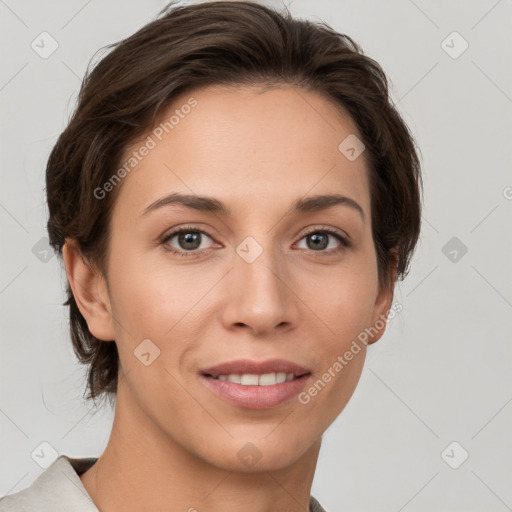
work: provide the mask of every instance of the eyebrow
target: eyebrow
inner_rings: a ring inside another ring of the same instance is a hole
[[[178,193],[172,193],[155,201],[143,210],[141,217],[151,212],[168,205],[177,204],[199,211],[223,215],[228,217],[232,216],[231,210],[222,202],[212,197]],[[322,195],[316,195],[298,199],[292,205],[286,214],[305,213],[327,209],[337,205],[346,206],[351,208],[358,212],[365,223],[365,214],[362,208],[356,201],[349,197],[339,194],[324,194]]]

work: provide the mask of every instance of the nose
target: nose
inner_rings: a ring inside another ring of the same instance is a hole
[[[249,258],[245,258],[243,251],[234,255],[232,268],[225,283],[226,289],[226,300],[222,315],[223,324],[228,330],[237,329],[248,329],[257,335],[269,335],[276,334],[295,327],[299,316],[297,297],[293,292],[294,286],[290,272],[285,267],[285,262],[277,256],[269,249],[264,249],[258,257],[253,261]]]

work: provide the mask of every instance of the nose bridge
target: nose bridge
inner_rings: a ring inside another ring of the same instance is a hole
[[[282,271],[283,266],[278,251],[274,250],[271,233],[260,237],[265,239],[262,244],[252,236],[246,237],[235,249],[233,268],[231,276],[229,296],[225,319],[230,323],[245,324],[260,332],[272,329],[283,322],[293,322],[292,303],[290,293],[283,280]]]
[[[246,291],[254,295],[263,294],[269,301],[281,298],[281,289],[282,285],[280,281],[278,268],[281,267],[279,257],[272,244],[272,237],[268,233],[264,241],[261,243],[252,236],[247,237],[236,247],[235,270],[238,279],[242,280],[251,289]]]

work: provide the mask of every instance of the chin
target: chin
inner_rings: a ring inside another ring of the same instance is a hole
[[[209,453],[212,464],[224,470],[242,473],[252,473],[264,471],[275,471],[287,468],[297,462],[314,444],[314,440],[299,439],[291,440],[290,436],[284,435],[279,436],[273,432],[268,438],[268,431],[261,435],[253,437],[247,436],[238,436],[222,447],[219,442],[215,453]]]

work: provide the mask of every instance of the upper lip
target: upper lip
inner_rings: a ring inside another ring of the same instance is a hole
[[[201,370],[202,374],[216,377],[220,375],[239,374],[264,374],[281,372],[284,373],[292,373],[297,377],[311,373],[308,369],[291,361],[280,359],[274,359],[263,361],[257,361],[245,359],[239,359],[226,362]]]

